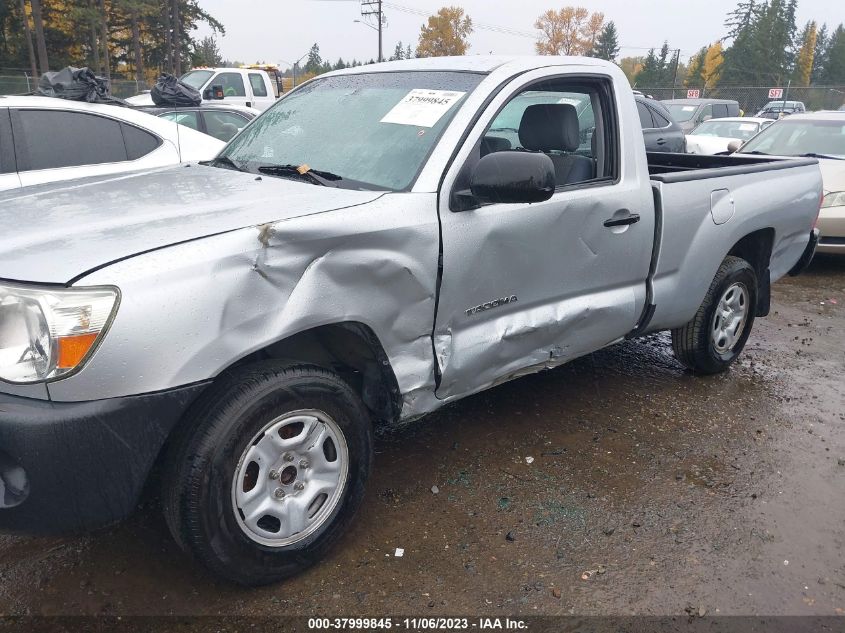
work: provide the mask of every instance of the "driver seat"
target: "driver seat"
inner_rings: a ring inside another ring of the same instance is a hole
[[[573,153],[580,147],[580,127],[576,109],[572,104],[552,104],[536,104],[527,107],[523,113],[518,132],[521,145],[526,150],[543,152],[550,157],[555,167],[557,187],[594,179],[594,163],[590,158]]]

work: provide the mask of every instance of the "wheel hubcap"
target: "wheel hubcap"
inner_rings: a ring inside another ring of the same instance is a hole
[[[741,283],[735,283],[728,287],[722,296],[716,308],[711,327],[711,339],[717,353],[726,354],[733,349],[741,337],[746,323],[749,311],[749,294],[745,285]]]
[[[325,523],[341,497],[348,476],[348,449],[343,433],[331,417],[322,411],[308,410],[288,413],[271,421],[250,442],[238,462],[232,485],[232,503],[237,522],[247,536],[258,543],[273,547],[281,547],[295,543],[311,535]]]

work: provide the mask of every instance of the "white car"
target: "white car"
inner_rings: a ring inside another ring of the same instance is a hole
[[[818,160],[823,180],[823,197],[817,224],[820,234],[817,252],[845,255],[845,112],[824,111],[811,113],[795,114],[785,118],[763,131],[740,148],[738,153],[752,153],[765,155],[814,157]]]
[[[744,142],[775,121],[769,119],[749,117],[730,117],[707,120],[701,123],[686,136],[688,153],[697,154],[712,155],[727,151],[730,143],[736,141],[740,143]]]
[[[73,101],[42,96],[0,96],[0,191],[58,181],[139,170],[214,158],[225,144],[220,140],[169,121],[126,107]]]

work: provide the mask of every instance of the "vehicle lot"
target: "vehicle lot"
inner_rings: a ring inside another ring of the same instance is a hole
[[[842,378],[845,331],[845,259],[820,256],[805,275],[775,285],[772,316],[757,321],[745,354],[728,374],[701,379],[685,374],[671,354],[668,336],[659,335],[613,347],[561,368],[516,381],[465,400],[401,429],[382,434],[368,496],[352,530],[321,565],[287,582],[262,589],[240,589],[211,578],[176,549],[152,498],[124,525],[78,538],[29,538],[0,536],[0,614],[207,614],[246,615],[320,614],[363,615],[436,614],[685,614],[845,614],[845,506],[840,501],[845,478],[845,387]],[[73,474],[56,472],[56,494],[62,494],[62,478]]]

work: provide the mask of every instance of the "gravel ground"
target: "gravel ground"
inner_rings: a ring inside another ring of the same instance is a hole
[[[845,258],[819,257],[805,275],[776,284],[771,317],[757,321],[742,361],[725,375],[700,379],[684,372],[672,356],[667,334],[618,345],[558,369],[522,379],[465,400],[409,426],[381,434],[369,492],[355,526],[319,567],[278,586],[247,590],[212,579],[175,548],[152,498],[126,523],[91,535],[53,539],[0,536],[0,614],[361,615],[720,614],[845,615],[845,505],[842,492],[845,480]]]

